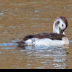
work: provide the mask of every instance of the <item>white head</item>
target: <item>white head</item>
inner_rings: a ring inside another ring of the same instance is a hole
[[[56,33],[61,34],[65,34],[64,31],[67,27],[68,26],[68,22],[66,18],[62,16],[58,17],[54,22],[53,27],[53,32]]]

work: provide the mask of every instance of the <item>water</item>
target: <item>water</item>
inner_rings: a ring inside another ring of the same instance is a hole
[[[0,69],[17,69],[15,68],[20,69],[52,69],[68,69],[72,68],[72,24],[71,26],[72,20],[72,0],[59,0],[61,1],[55,0],[9,0],[11,1],[7,0],[4,1],[0,0]],[[49,32],[49,33],[53,31],[52,26],[54,25],[52,25],[56,17],[60,17],[58,16],[65,16],[68,20],[68,27],[65,31],[66,36],[69,38],[69,42],[70,42],[69,46],[59,47],[35,47],[27,46],[23,48],[18,47],[16,43],[14,42],[18,41],[21,41],[26,35],[33,34],[42,33],[47,32],[45,33]]]

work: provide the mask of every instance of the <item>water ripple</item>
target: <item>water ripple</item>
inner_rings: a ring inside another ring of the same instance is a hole
[[[12,43],[0,43],[0,46],[13,46],[18,44]]]
[[[0,13],[0,15],[4,15],[4,13]]]

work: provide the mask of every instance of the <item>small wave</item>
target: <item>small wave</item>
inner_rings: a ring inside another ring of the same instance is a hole
[[[18,45],[16,43],[0,43],[0,46],[11,46]]]

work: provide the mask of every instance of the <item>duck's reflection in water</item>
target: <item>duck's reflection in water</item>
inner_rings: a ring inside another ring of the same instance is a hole
[[[52,69],[50,68],[55,69],[65,69],[66,67],[66,57],[67,57],[65,49],[68,48],[66,46],[58,47],[42,47],[34,46],[36,47],[29,46],[25,46],[24,49],[20,49],[20,50],[23,54],[25,57],[26,61],[26,66],[24,67],[29,68],[48,68]],[[26,55],[27,56],[25,56],[25,55]]]

